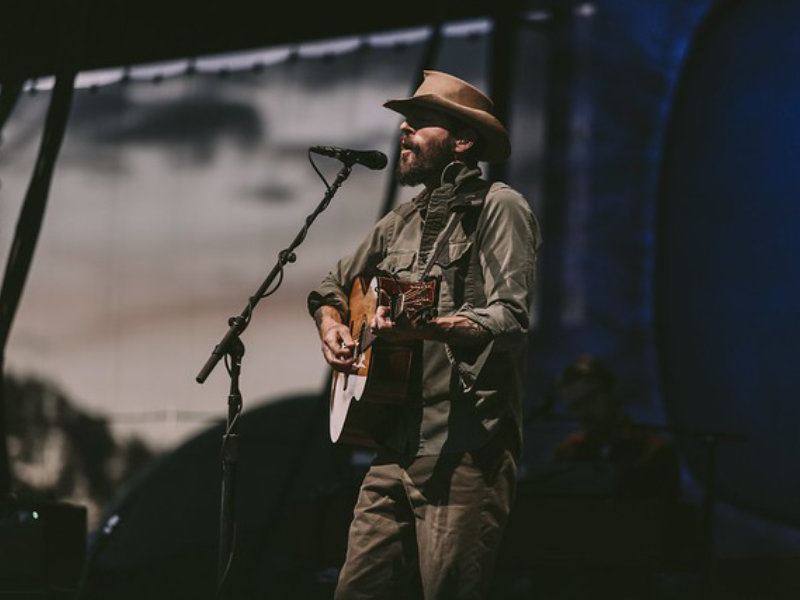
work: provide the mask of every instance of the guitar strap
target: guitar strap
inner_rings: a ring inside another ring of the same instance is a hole
[[[421,277],[423,281],[429,274],[433,266],[447,246],[450,237],[469,208],[478,208],[482,207],[490,185],[486,185],[483,189],[465,194],[459,194],[451,203],[452,214],[445,230],[431,256]]]

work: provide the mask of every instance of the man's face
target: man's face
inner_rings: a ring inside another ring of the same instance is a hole
[[[618,417],[616,407],[609,393],[605,391],[600,383],[590,378],[583,378],[561,385],[559,390],[569,414],[582,421],[585,428],[593,430]]]
[[[443,168],[455,159],[454,140],[451,134],[452,121],[440,113],[422,110],[412,115],[408,115],[401,126],[401,152],[397,168],[397,178],[401,185],[412,186],[423,184],[431,188],[438,186]]]

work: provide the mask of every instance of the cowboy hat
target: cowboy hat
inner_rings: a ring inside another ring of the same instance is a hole
[[[440,71],[424,70],[424,79],[411,98],[394,99],[384,102],[383,106],[406,116],[413,115],[416,109],[424,108],[438,110],[454,117],[477,131],[484,143],[479,159],[491,162],[499,162],[507,159],[511,151],[508,132],[502,124],[492,113],[493,103],[489,97],[466,81]]]

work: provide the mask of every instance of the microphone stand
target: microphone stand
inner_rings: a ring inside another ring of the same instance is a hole
[[[245,349],[240,337],[249,324],[255,306],[262,299],[272,294],[282,282],[285,264],[296,261],[294,250],[305,238],[309,227],[320,213],[325,210],[338,189],[351,172],[355,159],[347,159],[331,186],[326,184],[327,190],[319,205],[306,219],[303,227],[288,247],[280,252],[276,264],[256,291],[249,299],[248,303],[239,315],[228,320],[229,329],[217,345],[196,377],[196,381],[202,384],[220,360],[225,356],[230,378],[227,419],[221,451],[222,472],[217,595],[222,599],[225,584],[233,561],[235,547],[236,524],[234,507],[236,470],[239,458],[238,422],[242,407],[242,399],[239,387],[241,364]],[[271,289],[273,282],[280,274],[280,281]]]

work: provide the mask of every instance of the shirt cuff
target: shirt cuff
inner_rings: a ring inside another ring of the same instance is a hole
[[[313,317],[317,310],[322,306],[331,306],[337,309],[344,320],[348,319],[349,307],[339,294],[334,292],[330,292],[323,294],[317,291],[312,291],[307,298],[307,306],[309,314]]]
[[[464,304],[455,314],[472,320],[488,331],[491,335],[491,339],[483,344],[472,346],[466,346],[445,344],[446,355],[458,374],[460,382],[464,392],[471,392],[484,366],[494,347],[494,339],[496,335],[496,328],[489,318],[477,311],[469,304]]]

